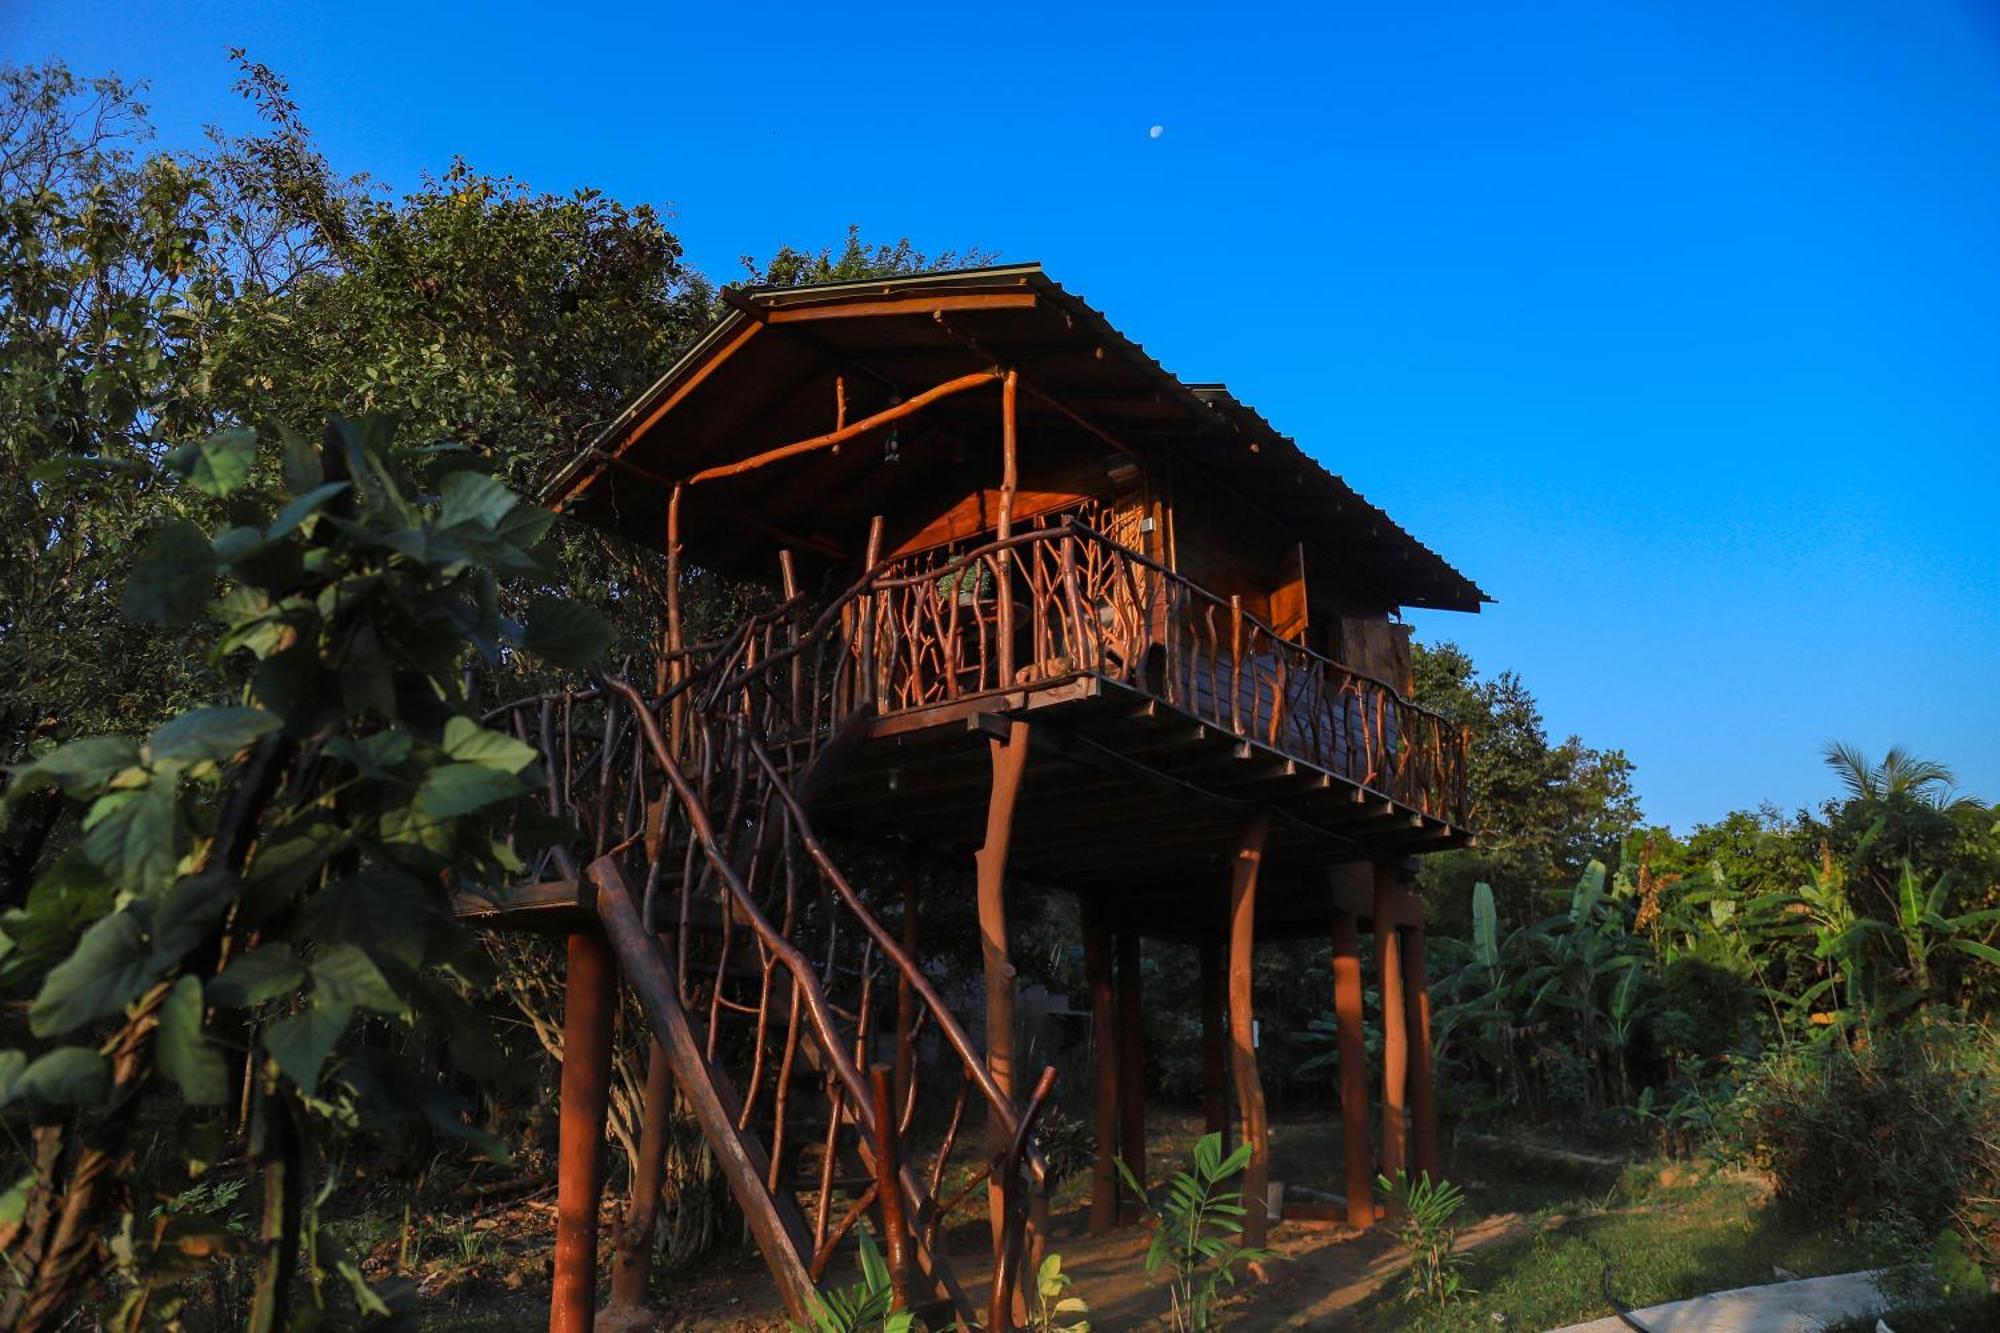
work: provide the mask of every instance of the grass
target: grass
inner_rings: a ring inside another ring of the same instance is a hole
[[[1607,1263],[1615,1295],[1634,1308],[1772,1280],[1774,1266],[1805,1276],[1851,1271],[1880,1260],[1862,1246],[1781,1214],[1754,1180],[1737,1174],[1713,1172],[1682,1182],[1677,1168],[1662,1185],[1659,1163],[1628,1169],[1606,1189],[1574,1189],[1567,1199],[1548,1201],[1548,1177],[1525,1183],[1538,1202],[1527,1236],[1486,1246],[1469,1257],[1464,1281],[1471,1293],[1443,1311],[1420,1313],[1403,1301],[1394,1283],[1363,1308],[1359,1325],[1364,1329],[1491,1330],[1497,1327],[1542,1330],[1613,1313],[1602,1291]],[[1489,1213],[1515,1206],[1509,1180],[1488,1178],[1473,1191],[1476,1210]]]

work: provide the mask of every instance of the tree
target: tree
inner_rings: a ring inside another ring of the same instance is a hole
[[[747,254],[740,259],[750,285],[789,287],[818,283],[861,280],[982,267],[996,262],[998,253],[974,248],[926,253],[916,248],[908,236],[892,244],[870,245],[863,241],[859,226],[851,223],[843,245],[837,250],[830,246],[815,252],[798,250],[786,244],[761,264]]]
[[[1592,859],[1613,862],[1624,839],[1640,822],[1639,804],[1631,783],[1633,767],[1622,751],[1593,749],[1575,735],[1551,745],[1535,697],[1512,671],[1483,680],[1468,654],[1450,642],[1431,646],[1416,645],[1413,663],[1416,701],[1471,729],[1468,784],[1481,845],[1477,850],[1426,859],[1425,880],[1442,920],[1467,920],[1472,883],[1483,879],[1497,886],[1504,916],[1520,925],[1540,915],[1531,895],[1571,884]]]

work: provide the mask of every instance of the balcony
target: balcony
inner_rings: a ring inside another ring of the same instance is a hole
[[[963,554],[930,553],[886,566],[858,605],[850,634],[859,680],[873,680],[880,715],[915,714],[1008,691],[1037,693],[1087,677],[1156,701],[1224,735],[1255,744],[1453,829],[1467,830],[1466,737],[1463,728],[1401,696],[1391,685],[1304,648],[1245,611],[1240,600],[1219,597],[1137,551],[1075,521],[1057,521]]]

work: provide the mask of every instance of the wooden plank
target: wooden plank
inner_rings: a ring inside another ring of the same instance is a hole
[[[506,931],[569,931],[592,919],[574,880],[554,880],[497,888],[487,891],[461,891],[453,893],[452,906],[455,917],[470,928]]]

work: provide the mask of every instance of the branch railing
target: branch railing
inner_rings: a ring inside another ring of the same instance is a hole
[[[813,1282],[872,1209],[891,1255],[906,1255],[925,1286],[969,1317],[992,1301],[970,1301],[937,1253],[941,1229],[986,1180],[1010,1198],[1046,1189],[1046,1163],[1025,1133],[1033,1107],[1016,1107],[931,982],[821,841],[796,790],[844,724],[866,713],[854,645],[868,593],[863,581],[812,617],[800,596],[744,621],[728,637],[675,654],[660,673],[668,688],[649,694],[617,676],[601,677],[593,688],[542,695],[495,711],[487,719],[540,749],[544,762],[543,812],[574,827],[574,837],[544,853],[572,876],[580,859],[618,864],[677,1001],[697,1035],[709,1077],[726,1090],[733,1133],[755,1144],[761,1164],[758,1186]],[[920,1041],[947,1052],[933,1067],[914,1060],[886,1124],[869,1077],[879,1055]],[[983,1110],[994,1142],[1025,1146],[984,1160],[966,1152],[967,1108]],[[1019,1252],[1021,1220],[1010,1213],[999,1246]],[[1018,1270],[996,1262],[995,1285],[1011,1289]],[[898,990],[914,999],[898,1029]]]
[[[1121,681],[1231,733],[1254,739],[1458,827],[1469,825],[1465,729],[1402,696],[1391,684],[1307,649],[1246,610],[1241,599],[1221,597],[1149,558],[1072,519],[1056,518],[1015,536],[961,553],[930,552],[889,564],[869,583],[861,632],[849,639],[856,658],[855,688],[880,700],[881,712],[897,712],[1083,672]]]

